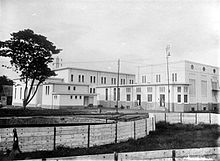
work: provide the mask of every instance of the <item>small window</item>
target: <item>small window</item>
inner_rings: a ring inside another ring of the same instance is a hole
[[[90,88],[90,93],[92,93],[92,88]]]
[[[127,99],[125,100],[130,101],[131,101],[131,95],[129,94],[127,94]]]
[[[76,90],[76,87],[74,85],[73,90]]]
[[[147,87],[147,92],[152,92],[152,87]]]
[[[75,96],[75,99],[77,99],[77,96]]]
[[[191,65],[191,69],[194,69],[194,65]]]
[[[94,75],[93,79],[93,83],[97,82],[96,81],[96,77]]]
[[[148,94],[147,96],[148,98],[148,102],[152,102],[152,94]]]
[[[71,82],[73,82],[73,74],[71,74]]]
[[[131,88],[126,88],[126,92],[129,92],[127,93],[131,92]]]
[[[68,86],[68,90],[70,90],[70,86]]]
[[[70,98],[71,99],[74,97],[71,95]]]
[[[93,93],[95,93],[95,88],[93,88]]]
[[[192,106],[191,111],[195,111],[195,108],[193,107]]]
[[[57,95],[54,95],[54,99],[57,99]]]
[[[216,73],[216,71],[217,70],[213,69],[213,73]]]
[[[136,92],[141,92],[141,88],[136,88]]]
[[[188,101],[188,95],[184,95],[184,103],[187,103]]]
[[[161,92],[165,92],[165,87],[159,87],[159,91]]]
[[[206,107],[203,107],[203,110],[206,111]]]
[[[205,71],[205,67],[203,67],[202,70]]]
[[[177,92],[181,92],[181,87],[177,87]]]
[[[181,103],[181,95],[177,95],[178,99],[177,97],[178,101],[177,99],[178,103]]]
[[[82,99],[82,96],[79,96],[80,99]]]
[[[184,92],[187,93],[188,91],[188,87],[184,87]]]
[[[93,81],[93,76],[90,76],[90,83],[94,82]]]

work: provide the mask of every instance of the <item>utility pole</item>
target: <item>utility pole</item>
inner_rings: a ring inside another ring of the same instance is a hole
[[[167,45],[166,49],[166,53],[167,65],[167,77],[168,81],[167,79],[168,83],[168,112],[170,112],[170,90],[169,77],[169,63],[168,59],[170,55],[170,45]]]
[[[118,113],[118,105],[120,92],[119,91],[119,79],[120,65],[120,59],[118,59],[118,71],[117,75],[118,73],[117,78],[117,96],[116,109],[116,113]]]

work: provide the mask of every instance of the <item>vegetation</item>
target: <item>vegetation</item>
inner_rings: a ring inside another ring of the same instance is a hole
[[[186,124],[188,125],[180,124],[171,124],[163,122],[159,122],[156,126],[157,131],[151,132],[149,136],[137,140],[129,139],[128,141],[116,144],[112,144],[87,148],[78,148],[72,149],[68,147],[57,147],[57,150],[53,151],[42,151],[27,153],[18,154],[17,159],[32,158],[42,158],[43,155],[45,158],[54,157],[59,157],[79,155],[86,155],[95,154],[110,153],[117,152],[146,151],[168,149],[192,148],[213,147],[217,147],[217,140],[219,136],[220,132],[218,131],[219,125],[210,125],[202,124],[196,125]]]
[[[62,50],[55,47],[47,38],[41,35],[35,34],[31,29],[27,29],[11,34],[12,38],[9,40],[4,41],[0,41],[0,56],[11,58],[10,62],[13,67],[15,67],[15,71],[20,72],[20,80],[24,82],[25,86],[24,91],[23,108],[25,109],[30,102],[33,98],[37,91],[40,84],[43,83],[48,77],[55,76],[55,72],[50,69],[48,65],[50,63],[53,61],[52,54],[57,54]]]

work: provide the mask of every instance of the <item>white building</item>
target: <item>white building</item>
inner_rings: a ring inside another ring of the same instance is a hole
[[[56,77],[50,78],[43,83],[39,88],[38,91],[28,106],[33,107],[37,107],[37,106],[45,108],[49,108],[54,109],[71,107],[78,106],[76,107],[83,106],[87,106],[90,104],[97,105],[97,98],[96,87],[104,85],[115,84],[117,83],[117,73],[113,72],[100,71],[76,68],[71,68],[67,67],[65,68],[60,68],[54,70],[57,75]],[[13,88],[13,106],[22,106],[23,98],[24,84],[19,81],[20,80],[15,80],[15,84]],[[129,83],[132,84],[134,83],[135,75],[131,74],[122,73],[121,76],[120,83],[123,84]],[[35,91],[33,90],[32,94]]]
[[[178,111],[187,111],[212,110],[219,108],[219,68],[214,66],[206,65],[189,61],[180,61],[176,62],[169,63],[169,86],[170,92],[168,95],[168,83],[167,64],[162,64],[152,65],[140,68],[139,75],[137,76],[138,80],[137,79],[138,84],[128,85],[120,85],[119,90],[119,107],[123,106],[125,108],[136,108],[161,110]],[[107,85],[97,88],[98,98],[97,97],[98,102],[104,106],[115,107],[117,98],[117,86],[113,85]]]

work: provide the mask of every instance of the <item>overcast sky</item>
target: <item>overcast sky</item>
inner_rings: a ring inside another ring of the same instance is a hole
[[[120,58],[122,62],[122,71],[134,72],[139,65],[157,63],[165,63],[165,48],[168,43],[171,47],[171,54],[170,61],[183,60],[185,59],[211,65],[220,66],[220,0],[122,0],[0,0],[0,40],[5,40],[10,38],[10,33],[29,28],[40,34],[44,35],[58,47],[63,49],[60,55],[63,59],[65,65],[71,62],[76,67],[85,67],[98,69],[102,70],[106,69],[116,71],[116,61]],[[0,68],[0,75],[4,74],[8,70]],[[104,61],[102,62],[90,63],[90,61]],[[6,60],[0,60],[2,64]]]

